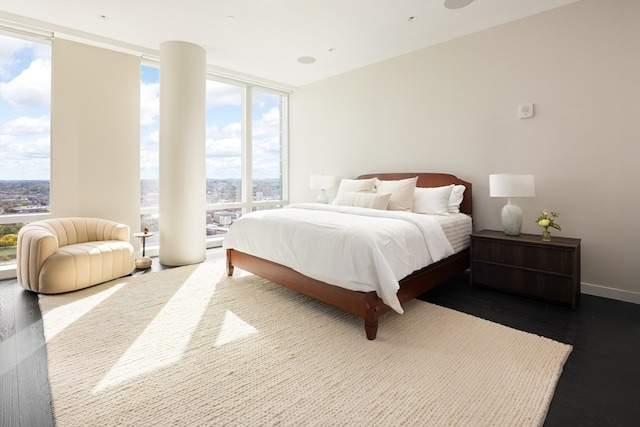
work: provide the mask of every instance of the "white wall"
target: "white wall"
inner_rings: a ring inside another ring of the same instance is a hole
[[[52,181],[51,196],[53,217],[77,216],[100,217],[128,224],[133,232],[139,231],[140,221],[140,177],[139,173],[140,95],[140,61],[138,57],[56,38],[53,42],[52,65],[52,120],[51,143]],[[131,244],[139,245],[138,239],[132,239]]]
[[[317,194],[308,188],[309,173],[322,173],[351,178],[363,173],[428,171],[452,173],[474,184],[474,229],[501,229],[500,210],[506,200],[489,198],[488,175],[492,173],[535,173],[537,197],[517,200],[524,211],[523,233],[542,233],[534,221],[543,208],[561,212],[562,233],[554,230],[552,235],[582,238],[582,292],[640,303],[640,1],[589,0],[576,3],[354,71],[304,87],[291,96],[290,145],[291,202],[314,201]],[[535,102],[535,118],[523,120],[517,119],[517,105]]]

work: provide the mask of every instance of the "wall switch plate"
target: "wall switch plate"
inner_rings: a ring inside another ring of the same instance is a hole
[[[534,104],[524,104],[518,106],[518,115],[520,119],[531,118],[534,116]]]

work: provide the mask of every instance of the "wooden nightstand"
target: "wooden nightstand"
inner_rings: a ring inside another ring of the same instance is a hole
[[[542,242],[541,235],[521,234],[517,236],[507,236],[502,231],[484,230],[471,235],[471,261],[470,265],[471,283],[493,288],[517,294],[529,296],[566,304],[575,309],[580,295],[580,239],[553,236],[550,242]]]

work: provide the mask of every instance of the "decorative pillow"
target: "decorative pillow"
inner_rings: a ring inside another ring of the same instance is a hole
[[[451,193],[448,210],[449,213],[460,213],[460,205],[463,199],[463,196],[466,189],[465,185],[455,185]]]
[[[370,193],[364,192],[342,192],[336,199],[333,204],[344,206],[353,206],[377,209],[386,210],[388,205],[391,194]]]
[[[359,180],[349,179],[341,179],[337,192],[336,197],[332,203],[332,204],[337,205],[337,201],[340,197],[342,192],[360,192],[375,193],[375,188],[376,178],[369,179],[363,179]]]
[[[414,200],[414,191],[416,188],[417,178],[417,177],[400,180],[387,181],[379,180],[376,181],[377,193],[390,193],[391,195],[387,209],[389,210],[408,211],[412,211]]]
[[[413,212],[423,214],[427,214],[448,215],[450,199],[454,185],[440,187],[418,188],[415,189],[414,198]]]

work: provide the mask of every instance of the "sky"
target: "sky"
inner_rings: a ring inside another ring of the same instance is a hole
[[[50,170],[50,109],[51,87],[51,49],[49,43],[41,43],[0,35],[0,180],[49,180]],[[207,79],[206,140],[206,178],[241,178],[242,108],[242,87]],[[253,179],[281,178],[280,163],[280,119],[281,99],[280,95],[254,89],[252,108]],[[159,154],[159,71],[156,67],[142,65],[141,71],[140,152],[141,179],[157,179]]]
[[[0,180],[16,179],[49,180],[50,170],[50,109],[51,87],[51,45],[0,35]]]

